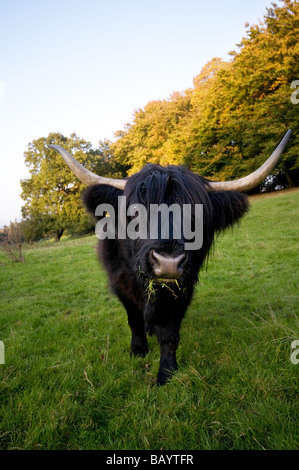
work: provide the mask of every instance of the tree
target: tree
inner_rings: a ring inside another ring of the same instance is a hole
[[[198,91],[198,82],[195,78],[193,109],[193,115],[186,129],[187,139],[191,142],[189,155],[185,156],[184,161],[194,170],[208,177],[221,180],[237,178],[257,168],[271,152],[289,127],[293,129],[293,137],[278,166],[279,170],[285,173],[291,184],[291,174],[296,178],[296,169],[299,165],[298,151],[299,135],[297,130],[298,116],[298,108],[291,101],[291,83],[299,74],[299,50],[298,46],[299,24],[299,5],[297,1],[285,0],[280,8],[274,4],[268,9],[262,24],[248,27],[247,35],[238,46],[239,50],[231,52],[232,60],[228,63],[223,63],[201,87],[205,89],[205,94],[202,89]]]
[[[119,131],[116,133],[117,141],[111,145],[115,160],[131,169],[127,172],[130,174],[137,172],[143,167],[145,163],[159,163],[163,165],[180,163],[181,155],[177,153],[175,145],[169,145],[171,134],[179,127],[180,123],[188,113],[190,106],[190,99],[188,91],[181,93],[175,93],[167,100],[150,101],[144,109],[135,110],[133,124],[127,124],[124,131]]]
[[[98,154],[91,152],[91,144],[73,134],[69,139],[58,133],[50,133],[47,138],[39,138],[28,145],[28,149],[25,153],[25,160],[30,172],[30,178],[21,181],[22,191],[22,198],[26,201],[22,209],[23,217],[27,218],[38,219],[43,227],[43,234],[54,233],[56,241],[59,241],[65,229],[73,230],[84,229],[91,223],[82,206],[80,196],[84,185],[74,176],[54,150],[49,148],[49,144],[57,144],[62,146],[71,153],[75,154],[75,158],[91,170],[97,165]]]
[[[23,240],[28,243],[31,244],[34,242],[38,241],[43,238],[43,234],[47,231],[47,227],[43,218],[42,214],[37,217],[30,216],[20,221],[19,224]]]
[[[97,150],[90,150],[90,154],[92,155],[95,160],[95,163],[93,171],[97,174],[106,177],[121,179],[126,177],[129,165],[122,163],[116,159],[113,150],[113,143],[107,139],[104,140],[99,142]]]

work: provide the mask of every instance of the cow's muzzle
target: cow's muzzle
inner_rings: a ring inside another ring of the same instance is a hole
[[[154,273],[155,277],[159,279],[177,279],[181,278],[186,260],[186,256],[184,253],[177,256],[166,255],[158,253],[154,250],[151,250],[149,254],[149,261]]]

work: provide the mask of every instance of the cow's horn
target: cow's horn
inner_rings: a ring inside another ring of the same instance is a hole
[[[208,190],[217,191],[227,191],[232,190],[242,192],[246,192],[255,187],[263,181],[271,172],[275,167],[279,159],[282,154],[289,139],[291,134],[291,130],[288,130],[284,137],[280,143],[272,154],[261,167],[249,175],[245,177],[233,181],[219,182],[209,182]]]
[[[81,182],[88,186],[96,184],[105,184],[119,189],[124,190],[127,181],[120,179],[115,179],[98,176],[82,166],[72,155],[60,146],[51,144],[49,146],[58,152],[61,156],[69,168]]]

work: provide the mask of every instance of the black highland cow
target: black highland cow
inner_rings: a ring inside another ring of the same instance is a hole
[[[151,164],[147,165],[138,173],[125,180],[112,180],[95,175],[84,168],[67,152],[58,145],[50,145],[58,151],[75,175],[88,186],[83,195],[83,201],[88,211],[93,215],[100,204],[108,204],[114,209],[116,218],[126,225],[132,218],[125,213],[125,218],[119,214],[119,197],[125,195],[126,209],[140,203],[149,212],[151,205],[165,204],[168,208],[174,204],[181,208],[188,204],[191,208],[191,224],[194,232],[195,226],[194,208],[198,205],[202,205],[202,232],[203,242],[200,249],[186,249],[186,242],[183,232],[181,238],[173,237],[175,220],[169,216],[169,236],[163,239],[159,228],[158,236],[132,239],[128,238],[120,238],[118,232],[120,225],[115,223],[115,237],[98,240],[98,255],[109,276],[111,288],[123,304],[127,312],[129,325],[132,333],[131,354],[145,356],[148,352],[146,333],[156,334],[160,347],[161,355],[157,384],[162,385],[166,383],[173,372],[177,370],[176,351],[179,341],[179,332],[182,319],[191,300],[198,273],[206,258],[213,243],[215,235],[238,222],[248,209],[247,196],[242,193],[256,186],[272,171],[284,149],[291,132],[289,131],[272,155],[257,171],[242,179],[229,182],[211,182],[182,167],[175,166],[163,167]],[[103,213],[97,219],[102,220]],[[149,227],[146,230],[149,235]]]

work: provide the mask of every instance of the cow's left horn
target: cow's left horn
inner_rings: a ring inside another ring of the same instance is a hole
[[[72,155],[60,146],[51,144],[49,146],[58,152],[61,156],[69,168],[81,182],[88,186],[96,184],[105,184],[119,189],[124,190],[127,181],[125,180],[108,178],[99,176],[93,173],[87,169],[82,166]]]
[[[220,182],[210,182],[206,190],[219,191],[227,191],[232,190],[242,192],[246,192],[255,187],[263,181],[271,172],[275,167],[286,146],[291,134],[291,130],[288,130],[284,137],[280,143],[272,154],[261,167],[254,172],[247,176],[243,178],[232,181]]]

